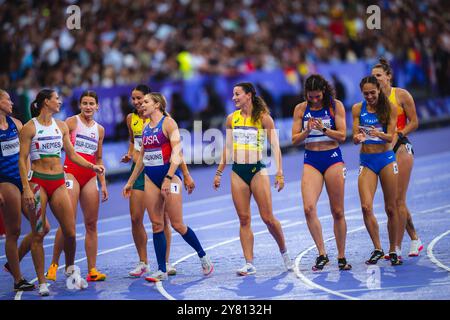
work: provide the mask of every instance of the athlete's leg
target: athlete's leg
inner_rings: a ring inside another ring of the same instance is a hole
[[[237,214],[239,218],[240,226],[240,238],[241,244],[243,251],[244,257],[247,262],[253,263],[253,256],[254,236],[251,227],[250,197],[251,195],[250,187],[234,172],[232,170],[231,177],[231,187],[232,197]]]
[[[385,209],[388,219],[388,227],[389,239],[390,245],[389,252],[396,252],[395,247],[397,245],[399,238],[399,218],[396,204],[398,185],[398,174],[394,173],[394,169],[395,163],[390,163],[383,168],[380,172],[380,180],[383,192],[384,199],[385,205]]]
[[[147,264],[148,260],[147,255],[147,243],[148,239],[146,230],[143,222],[145,210],[145,194],[143,190],[132,189],[129,203],[130,207],[130,211],[132,227],[132,233],[134,242],[139,256],[139,260]]]
[[[88,271],[96,267],[96,262],[98,246],[97,225],[99,210],[99,194],[97,182],[97,178],[96,176],[92,178],[85,184],[80,193],[80,204],[84,217],[84,222],[86,230],[85,243],[85,248],[87,259],[88,267]]]
[[[24,206],[23,209],[25,210],[30,222],[31,228],[32,237],[31,242],[31,253],[39,285],[46,282],[44,274],[44,257],[43,241],[45,234],[37,231],[38,214],[40,214],[42,221],[46,221],[46,206],[48,201],[48,197],[43,187],[39,187],[39,197],[35,193],[35,198],[39,202],[32,210],[29,206]],[[36,184],[32,182],[28,182],[32,191],[36,189]],[[36,209],[40,207],[40,209]]]
[[[21,194],[18,188],[11,183],[0,183],[0,194],[3,199],[1,203],[1,215],[2,213],[6,237],[5,242],[5,253],[7,258],[9,269],[14,279],[15,283],[17,283],[22,279],[22,275],[20,269],[18,249],[17,244],[21,229]]]
[[[76,222],[76,217],[79,197],[80,193],[80,186],[78,182],[75,177],[71,173],[66,173],[67,181],[71,181],[69,187],[67,188],[69,193],[71,203],[73,210],[69,211],[74,214],[73,218]],[[56,233],[55,238],[53,252],[52,264],[59,265],[59,259],[62,252],[64,248],[64,237],[60,226],[59,226]]]
[[[76,249],[76,235],[74,213],[73,214],[74,209],[70,199],[70,196],[65,184],[57,188],[52,195],[51,199],[49,201],[50,207],[61,228],[62,234],[63,236],[66,271],[69,266],[75,265],[74,264]]]
[[[271,192],[270,187],[270,180],[266,169],[263,169],[255,175],[251,181],[250,189],[258,206],[261,218],[266,225],[269,231],[277,243],[278,246],[281,253],[283,253],[287,251],[285,240],[281,225],[278,219],[273,215],[272,200]]]
[[[164,204],[160,189],[145,175],[145,195],[144,199],[145,207],[149,214],[152,225],[153,235],[153,242],[157,259],[158,265],[158,270],[166,272],[165,256],[166,252],[166,242],[164,234]]]
[[[373,210],[373,203],[374,197],[377,187],[378,177],[373,171],[366,167],[361,167],[358,179],[358,188],[360,197],[361,207],[366,228],[370,236],[373,243],[375,249],[382,250],[381,245],[379,234],[379,226]]]
[[[403,226],[404,230],[399,233],[400,241],[402,241],[404,233],[405,227],[411,239],[412,240],[418,240],[418,236],[414,227],[411,215],[408,209],[406,202],[406,197],[410,179],[411,173],[413,167],[414,159],[413,155],[408,153],[406,149],[405,145],[401,145],[396,154],[396,158],[399,170],[398,179],[397,205],[399,213],[400,220],[399,227]],[[401,246],[401,242],[396,245]]]
[[[167,211],[167,207],[164,213],[164,233],[166,240],[167,247],[166,250],[166,262],[169,263],[170,252],[170,248],[172,236],[171,224],[168,212]]]
[[[335,235],[338,253],[338,258],[345,258],[345,250],[347,227],[344,212],[344,192],[345,188],[344,169],[344,163],[337,163],[326,170],[324,177],[326,187],[330,203],[330,207],[334,222],[334,233]]]
[[[303,173],[301,183],[301,189],[303,202],[304,212],[309,231],[316,245],[319,255],[326,255],[326,252],[323,239],[321,224],[317,214],[317,203],[323,187],[324,179],[321,173],[313,167],[309,165],[303,165]]]

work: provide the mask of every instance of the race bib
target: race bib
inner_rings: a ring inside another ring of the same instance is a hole
[[[405,145],[406,151],[407,149],[408,154],[412,155],[413,153],[412,145],[410,143],[406,143]]]
[[[98,142],[96,139],[92,138],[82,135],[77,134],[76,137],[74,148],[76,152],[90,155],[94,155],[97,150],[98,146]]]
[[[19,153],[20,147],[19,141],[18,137],[15,137],[9,140],[3,141],[0,143],[1,147],[2,156],[10,156]]]
[[[136,151],[140,151],[142,146],[142,136],[140,135],[138,136],[134,136],[134,148]]]
[[[343,178],[346,179],[347,170],[346,167],[343,167]]]
[[[163,155],[161,149],[153,149],[151,150],[147,150],[145,151],[143,161],[145,166],[149,167],[154,166],[160,166],[164,165]]]
[[[236,144],[245,145],[247,145],[253,147],[257,147],[258,145],[258,129],[253,127],[241,127],[237,128],[233,128],[233,139]]]
[[[362,171],[364,167],[365,166],[359,166],[358,176],[361,175]]]
[[[328,129],[331,129],[331,119],[327,118],[323,119],[321,119],[322,121],[323,126]],[[324,135],[324,134],[321,130],[313,129],[312,129],[310,133],[310,135],[316,135],[314,136],[320,135]],[[304,127],[306,131],[307,127],[308,121],[304,121]]]
[[[398,166],[396,162],[394,162],[393,165],[393,170],[394,174],[398,174]]]
[[[67,190],[68,189],[73,189],[73,180],[67,180],[65,182]]]
[[[171,186],[171,193],[178,194],[180,193],[180,185],[176,183],[171,183],[170,188]]]
[[[360,129],[365,132],[366,137],[366,141],[376,141],[378,142],[383,141],[382,139],[378,137],[370,136],[369,133],[371,130],[375,130],[381,132],[383,132],[383,130],[381,126],[371,127],[373,126],[359,126],[359,130]]]

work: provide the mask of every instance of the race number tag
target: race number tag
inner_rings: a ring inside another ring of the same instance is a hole
[[[31,170],[29,170],[27,178],[29,182],[30,181],[33,175],[33,171]]]
[[[66,180],[65,182],[67,189],[73,189],[73,180]]]
[[[178,194],[180,193],[180,185],[176,183],[171,183],[170,188],[171,186],[171,193]]]
[[[343,178],[346,179],[347,171],[346,167],[343,167]]]
[[[405,145],[406,151],[407,149],[408,154],[412,155],[413,154],[412,145],[410,143],[406,143]]]
[[[398,166],[396,162],[394,162],[393,165],[393,170],[394,174],[398,174]]]
[[[365,166],[359,166],[359,169],[358,176],[361,175],[362,171],[364,167]]]
[[[135,136],[134,137],[134,148],[136,151],[140,151],[142,146],[142,135],[137,135]]]

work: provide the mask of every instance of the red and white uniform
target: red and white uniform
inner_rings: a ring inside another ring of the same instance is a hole
[[[96,165],[96,153],[98,149],[99,137],[99,130],[97,122],[94,121],[93,125],[89,127],[83,123],[78,115],[76,116],[77,122],[76,129],[71,132],[70,136],[70,140],[73,145],[76,152],[78,154],[91,163]],[[93,170],[82,167],[74,163],[66,156],[64,164],[64,171],[73,175],[79,183],[81,189],[91,179],[97,175]]]

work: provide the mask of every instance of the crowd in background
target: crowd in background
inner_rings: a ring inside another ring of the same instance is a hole
[[[133,0],[52,1],[48,0],[10,1],[0,0],[0,19],[1,23],[0,42],[0,87],[9,90],[18,90],[30,88],[57,87],[63,92],[75,87],[109,86],[165,79],[188,79],[197,74],[235,75],[259,70],[292,69],[303,75],[308,74],[310,65],[321,62],[349,62],[361,59],[372,59],[382,56],[400,61],[407,72],[409,86],[419,85],[428,88],[430,93],[441,96],[450,94],[450,19],[449,3],[444,0],[415,1],[411,0],[357,1],[335,0],[317,2],[288,0],[269,1],[265,0]],[[381,30],[371,30],[366,27],[367,7],[375,3],[381,8]],[[81,29],[69,30],[66,24],[68,18],[67,7],[74,4],[81,8]]]

